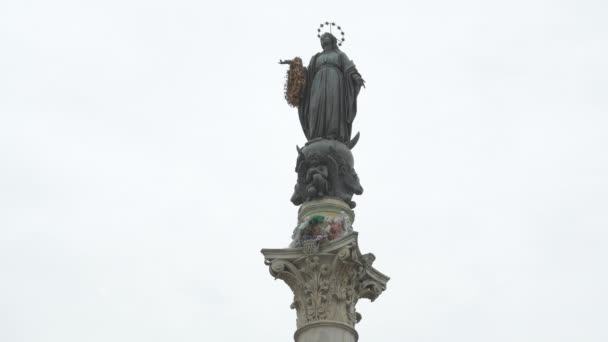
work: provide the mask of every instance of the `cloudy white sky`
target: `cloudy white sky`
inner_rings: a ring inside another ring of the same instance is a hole
[[[320,48],[314,32],[321,21],[334,20],[344,27],[348,40],[342,49],[354,60],[368,84],[359,97],[359,112],[353,129],[362,135],[354,154],[365,193],[358,200],[356,225],[362,250],[377,254],[376,267],[392,277],[387,291],[374,303],[359,303],[363,319],[357,328],[362,341],[473,342],[577,341],[608,341],[608,250],[608,4],[604,1],[306,1],[169,1],[109,0],[1,1],[0,10],[0,342],[290,341],[296,325],[288,287],[270,277],[259,249],[288,245],[298,209],[288,202],[295,179],[295,145],[305,143],[296,114],[281,97],[285,67],[277,59],[301,56],[305,61]]]

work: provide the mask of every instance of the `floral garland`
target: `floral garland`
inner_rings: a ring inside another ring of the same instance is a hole
[[[343,214],[332,218],[319,215],[312,216],[305,219],[293,230],[292,241],[290,247],[294,248],[303,246],[303,242],[312,240],[317,242],[334,240],[352,232],[352,227],[349,219],[347,215]]]
[[[300,103],[303,90],[305,86],[306,82],[306,75],[305,70],[303,66],[301,58],[295,57],[290,64],[290,66],[287,72],[285,86],[284,85],[285,98],[288,104],[293,107],[298,107]]]

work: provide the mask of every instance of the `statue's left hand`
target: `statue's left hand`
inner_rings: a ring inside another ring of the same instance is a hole
[[[363,78],[359,77],[355,79],[356,82],[358,86],[365,88],[365,82]]]

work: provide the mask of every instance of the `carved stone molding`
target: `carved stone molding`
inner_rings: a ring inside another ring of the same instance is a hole
[[[282,280],[289,285],[294,294],[294,298],[291,308],[297,311],[297,327],[301,328],[314,322],[325,321],[340,322],[352,327],[361,319],[361,315],[355,311],[357,302],[360,298],[366,298],[374,301],[386,288],[386,284],[389,278],[373,268],[372,264],[375,258],[372,254],[362,255],[358,247],[356,231],[334,241],[322,241],[316,249],[305,248],[269,249],[262,250],[266,263],[269,267],[272,276]]]
[[[352,342],[358,341],[358,334],[356,330],[350,326],[344,323],[333,321],[319,321],[307,324],[302,327],[298,328],[294,334],[294,340],[297,342],[308,342],[329,341]]]
[[[349,218],[351,223],[354,223],[355,217],[355,213],[346,203],[339,199],[333,198],[323,198],[325,199],[311,201],[307,202],[300,206],[298,213],[298,222],[301,222],[314,215],[335,216],[342,214],[347,215]]]

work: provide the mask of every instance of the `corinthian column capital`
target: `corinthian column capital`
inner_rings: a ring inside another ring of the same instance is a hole
[[[303,247],[282,249],[263,249],[262,253],[273,277],[283,280],[293,290],[294,298],[291,307],[297,311],[297,327],[296,338],[307,330],[309,325],[330,324],[350,330],[356,341],[355,324],[361,319],[361,315],[356,311],[356,304],[360,298],[366,298],[373,301],[386,289],[386,285],[389,278],[371,266],[375,258],[372,254],[361,254],[358,245],[356,231],[332,241],[306,241]]]

